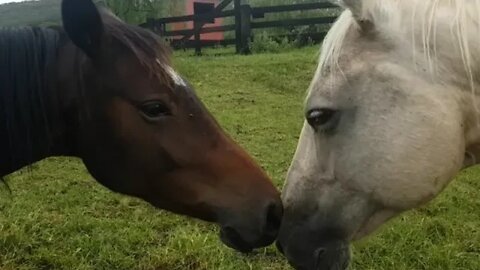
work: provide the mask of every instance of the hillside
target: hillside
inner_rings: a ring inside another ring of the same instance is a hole
[[[27,25],[42,25],[56,23],[60,20],[60,4],[61,0],[42,0],[40,1],[31,1],[15,3],[11,3],[0,5],[0,26]]]
[[[42,25],[55,24],[60,21],[60,6],[61,0],[29,0],[25,2],[11,3],[0,5],[0,26],[29,25]],[[156,17],[165,16],[171,14],[178,15],[183,15],[182,10],[175,14],[172,10],[178,9],[181,0],[154,0],[148,3],[140,4],[134,1],[120,0],[94,0],[95,2],[105,4],[111,8],[117,15],[131,23],[139,23],[144,22],[147,16],[152,16]]]

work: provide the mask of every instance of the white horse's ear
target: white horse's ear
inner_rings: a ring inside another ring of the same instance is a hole
[[[362,17],[362,0],[339,0],[338,3],[345,8],[350,10],[356,19]]]
[[[364,12],[364,0],[335,0],[334,3],[339,5],[344,8],[350,10],[354,18],[362,29],[362,30],[367,31],[371,30],[373,28],[373,24],[371,20],[367,18],[365,13]]]

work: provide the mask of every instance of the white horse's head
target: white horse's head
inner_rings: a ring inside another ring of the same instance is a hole
[[[462,168],[475,164],[480,157],[480,95],[480,0],[346,0],[341,3],[346,9],[331,29],[324,42],[318,69],[310,87],[305,108],[306,119],[295,156],[291,165],[283,193],[285,213],[278,244],[292,264],[299,269],[345,269],[349,256],[348,243],[366,236],[388,220],[403,211],[417,207],[431,200],[440,193]]]

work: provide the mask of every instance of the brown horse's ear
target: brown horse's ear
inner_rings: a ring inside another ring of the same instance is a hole
[[[69,37],[73,42],[77,46],[89,56],[89,57],[94,58],[98,55],[101,48],[101,43],[103,38],[104,30],[102,19],[98,10],[92,0],[62,0],[62,17],[64,29]]]

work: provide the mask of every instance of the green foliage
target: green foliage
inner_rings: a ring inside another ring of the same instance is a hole
[[[108,7],[118,16],[129,23],[138,24],[144,23],[149,18],[154,18],[183,15],[184,12],[185,0],[101,0],[100,2],[104,3]]]
[[[262,32],[256,35],[252,42],[250,44],[251,51],[254,53],[259,53],[272,52],[274,53],[294,48],[295,43],[290,41],[286,37],[279,40],[275,40],[266,32]]]
[[[0,191],[0,270],[57,269],[99,270],[103,269],[154,270],[291,270],[286,261],[273,247],[261,249],[250,255],[242,255],[223,246],[217,236],[218,230],[213,225],[159,211],[141,201],[112,193],[92,180],[79,160],[68,158],[52,158],[39,163],[30,170],[20,171],[7,178],[12,194]],[[273,179],[278,188],[282,187],[284,178],[295,149],[303,120],[303,99],[316,67],[318,50],[315,46],[276,54],[261,54],[241,56],[219,50],[206,50],[204,57],[192,57],[192,51],[175,53],[175,66],[195,87],[199,95],[224,128],[244,147],[252,154]],[[352,270],[480,270],[480,167],[464,171],[433,203],[418,210],[412,211],[392,221],[377,234],[355,245]],[[210,53],[224,55],[211,57]]]
[[[293,38],[288,38],[287,36],[281,37],[273,37],[266,31],[258,32],[250,43],[250,48],[253,53],[264,53],[268,52],[272,53],[276,53],[296,48],[299,48],[307,46],[313,46],[314,44],[313,40],[309,37],[302,36],[301,32],[297,33]]]

